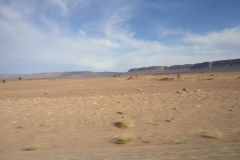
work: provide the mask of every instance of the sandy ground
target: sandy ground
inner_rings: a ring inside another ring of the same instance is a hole
[[[240,160],[240,73],[209,73],[207,74],[188,74],[177,77],[177,75],[146,76],[128,77],[97,78],[38,80],[8,81],[0,84],[0,160],[121,160],[125,159],[132,160],[221,160]]]

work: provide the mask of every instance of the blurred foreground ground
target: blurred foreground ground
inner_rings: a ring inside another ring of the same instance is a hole
[[[177,75],[143,76],[123,77],[101,78],[65,79],[45,80],[29,80],[9,81],[0,84],[0,160],[86,160],[90,159],[97,160],[168,160],[178,159],[187,160],[224,160],[240,160],[240,73],[209,73],[207,74],[195,74]],[[128,124],[125,128],[119,128],[113,125],[116,121]],[[126,140],[131,139],[124,144],[118,144],[119,140]]]

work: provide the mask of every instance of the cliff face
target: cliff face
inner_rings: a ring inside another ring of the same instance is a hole
[[[240,59],[234,59],[232,60],[224,60],[220,61],[206,62],[194,64],[177,65],[169,66],[157,66],[138,68],[130,69],[127,73],[128,75],[139,74],[168,74],[177,73],[175,74],[184,73],[190,73],[209,72],[221,72],[236,71],[240,71]]]

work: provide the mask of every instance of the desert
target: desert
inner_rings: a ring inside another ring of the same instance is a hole
[[[0,0],[0,160],[240,160],[240,0],[117,0]]]
[[[165,160],[169,159],[194,160],[228,160],[240,160],[240,72],[227,72],[225,73],[208,73],[157,75],[145,75],[87,78],[26,80],[8,80],[0,83],[0,160],[50,160],[54,159],[63,160],[84,160],[88,159],[101,160],[120,160],[124,159],[139,160]]]

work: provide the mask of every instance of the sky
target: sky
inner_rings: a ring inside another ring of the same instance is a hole
[[[75,71],[107,71],[124,72],[132,68],[152,66],[165,66],[183,64],[188,64],[209,61],[240,58],[240,0],[0,0],[0,74],[15,73],[29,73],[52,72]]]

